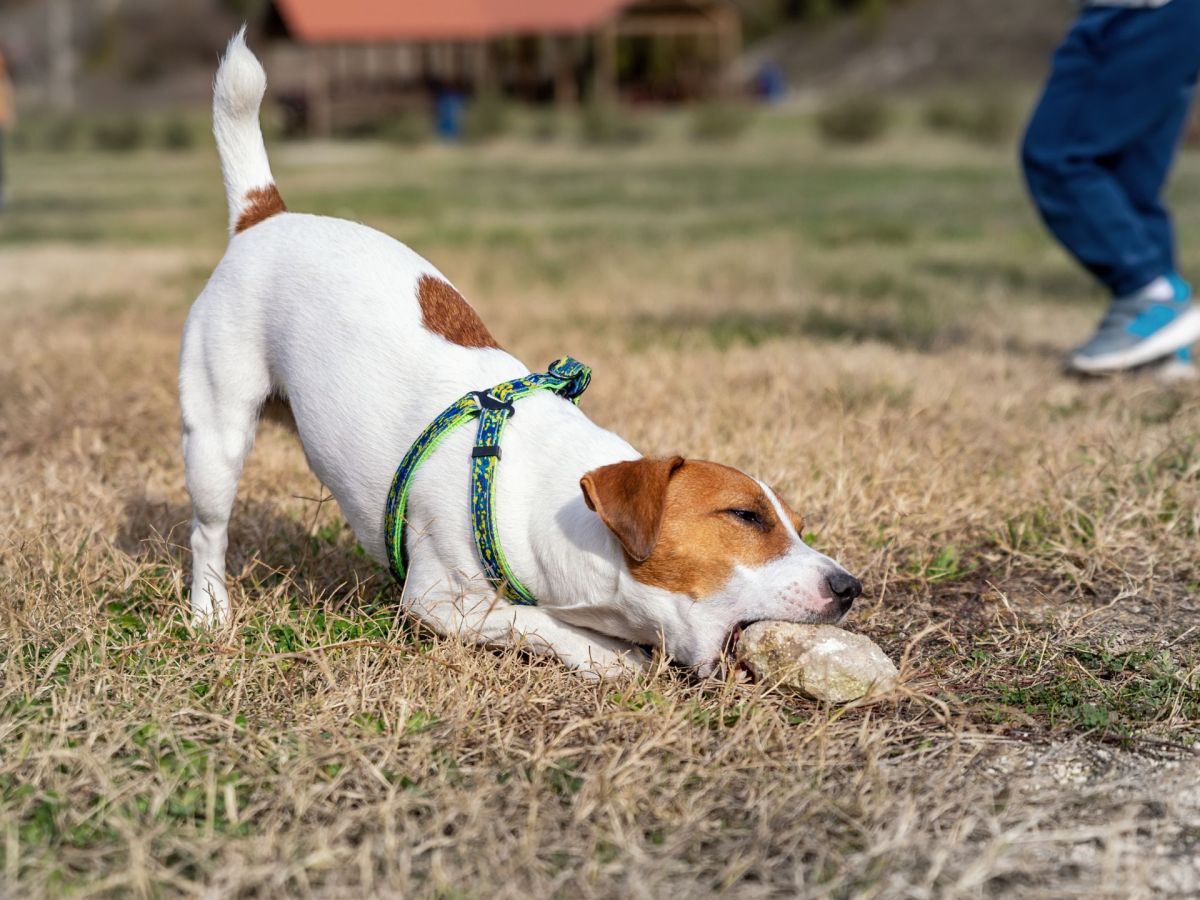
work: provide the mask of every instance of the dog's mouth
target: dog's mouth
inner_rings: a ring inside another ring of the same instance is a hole
[[[759,621],[759,619],[747,619],[735,623],[729,630],[723,646],[723,658],[731,666],[738,667],[737,650],[744,630]]]

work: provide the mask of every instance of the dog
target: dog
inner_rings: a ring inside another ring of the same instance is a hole
[[[193,503],[191,609],[196,625],[221,623],[230,612],[225,577],[227,531],[239,476],[265,405],[277,400],[289,405],[309,466],[332,493],[366,553],[386,564],[385,504],[398,461],[431,421],[465,393],[528,375],[529,369],[499,346],[478,315],[442,273],[410,248],[360,223],[287,211],[272,175],[258,119],[267,78],[245,41],[243,29],[230,42],[214,82],[214,129],[228,201],[231,241],[187,318],[182,341],[179,384],[187,486]],[[677,456],[646,458],[617,435],[592,423],[578,406],[546,391],[523,399],[506,430],[495,490],[499,533],[509,565],[537,599],[537,605],[510,604],[481,573],[469,503],[472,436],[466,428],[450,433],[412,477],[406,516],[408,565],[400,603],[436,631],[490,646],[520,646],[596,678],[647,666],[646,648],[659,647],[675,662],[709,676],[720,669],[741,626],[753,621],[838,622],[861,592],[861,584],[838,563],[804,544],[801,520],[771,487],[731,467]]]

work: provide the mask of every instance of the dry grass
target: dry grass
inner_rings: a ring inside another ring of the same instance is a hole
[[[890,143],[830,162],[789,122],[768,120],[736,151],[646,147],[616,158],[498,146],[481,155],[329,147],[276,153],[281,186],[290,206],[361,217],[413,242],[464,287],[502,340],[535,366],[567,351],[597,368],[585,408],[645,449],[719,458],[772,480],[808,515],[814,543],[838,556],[869,585],[851,623],[906,663],[907,696],[869,709],[831,710],[753,686],[698,681],[665,665],[637,682],[591,686],[548,664],[435,639],[402,615],[385,574],[363,558],[289,436],[265,425],[243,480],[231,536],[236,622],[215,634],[192,634],[183,624],[186,502],[178,448],[174,358],[185,308],[221,252],[221,186],[208,156],[15,159],[16,207],[0,220],[0,859],[4,895],[637,896],[1184,896],[1200,890],[1200,561],[1200,392],[1137,378],[1088,384],[1061,378],[1056,357],[1095,319],[1100,301],[1040,234],[1005,155],[899,135]],[[1178,185],[1185,259],[1200,239],[1200,165],[1188,159]]]

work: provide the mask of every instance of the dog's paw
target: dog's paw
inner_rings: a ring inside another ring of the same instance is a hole
[[[218,628],[228,620],[230,609],[229,597],[224,584],[214,579],[196,578],[193,582],[190,600],[190,619],[191,627],[196,630],[205,630]]]
[[[581,660],[572,664],[580,676],[589,681],[604,681],[625,679],[647,671],[652,661],[650,655],[639,647],[631,646],[629,648],[615,651],[606,648],[592,647],[587,660]]]
[[[223,605],[210,602],[201,604],[193,604],[190,615],[190,626],[195,631],[207,631],[219,629],[229,620],[229,608],[227,603]]]

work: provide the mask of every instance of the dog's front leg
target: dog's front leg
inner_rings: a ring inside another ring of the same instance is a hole
[[[648,669],[650,658],[640,647],[600,633],[556,620],[551,614],[541,609],[519,606],[508,606],[508,611],[511,622],[509,644],[519,644],[537,652],[551,655],[586,678],[610,679],[625,677]]]
[[[589,679],[624,677],[646,669],[650,659],[640,647],[600,633],[559,621],[546,611],[536,607],[514,605],[495,598],[489,586],[445,576],[430,580],[421,580],[415,566],[409,570],[403,601],[406,607],[442,635],[453,636],[492,647],[520,647],[541,655],[552,656]]]

